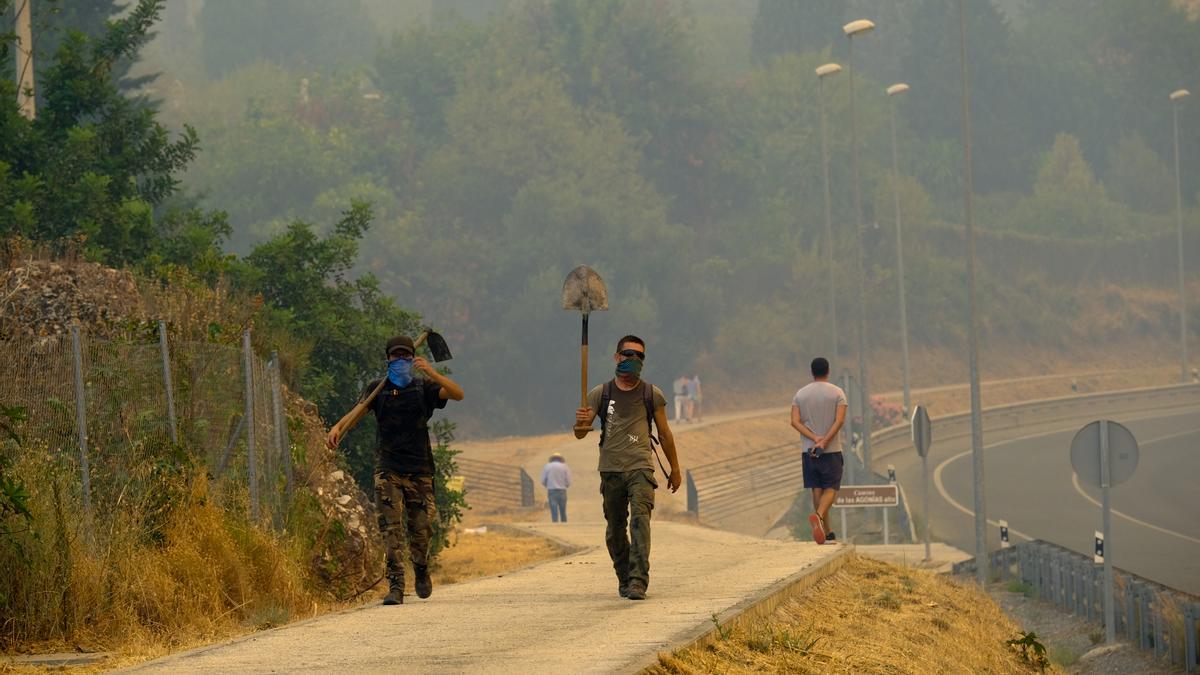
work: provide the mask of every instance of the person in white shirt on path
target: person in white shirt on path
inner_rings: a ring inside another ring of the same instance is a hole
[[[571,470],[560,453],[553,453],[543,468],[541,478],[541,483],[547,490],[552,522],[567,522],[567,491],[571,483]]]

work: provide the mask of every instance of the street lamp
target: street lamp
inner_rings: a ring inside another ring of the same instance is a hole
[[[871,412],[869,397],[866,356],[867,348],[867,310],[865,280],[866,273],[865,264],[864,220],[863,216],[858,158],[855,99],[854,90],[853,47],[854,37],[867,33],[875,28],[875,24],[869,20],[861,19],[845,24],[843,30],[848,39],[849,47],[847,62],[849,73],[849,103],[851,122],[851,153],[853,192],[856,216],[859,311],[858,344],[859,386],[863,421],[862,440],[862,449],[864,466],[870,468],[870,446]]]
[[[968,348],[973,480],[976,551],[975,561],[976,579],[980,586],[986,586],[990,576],[990,563],[987,552],[986,537],[987,528],[984,486],[984,467],[980,385],[978,366],[978,352],[975,267],[976,263],[973,207],[972,198],[973,190],[971,144],[969,72],[967,57],[967,26],[965,0],[959,0],[963,130],[965,238],[967,246]]]
[[[1183,225],[1180,168],[1179,129],[1179,110],[1182,100],[1191,95],[1187,89],[1180,89],[1170,93],[1169,98],[1173,104],[1175,177],[1177,233],[1180,314],[1181,382],[1188,383],[1187,319],[1185,287],[1185,275],[1183,241]]]
[[[821,140],[821,158],[824,186],[824,205],[826,252],[828,265],[830,350],[831,359],[833,364],[839,363],[838,350],[836,307],[836,263],[832,225],[832,213],[829,163],[828,154],[826,112],[823,83],[825,78],[841,72],[841,66],[836,63],[827,63],[815,69],[819,85],[820,130]]]
[[[899,187],[899,179],[895,100],[894,97],[910,90],[906,83],[897,83],[887,88],[886,93],[892,101],[891,108],[891,124],[894,206],[896,233],[896,244],[900,318],[901,328],[903,405],[904,415],[907,420],[911,411],[910,402],[908,332],[906,306],[906,294],[904,276],[904,262]]]

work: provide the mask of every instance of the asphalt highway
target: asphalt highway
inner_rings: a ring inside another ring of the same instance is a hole
[[[1139,443],[1140,459],[1133,477],[1111,490],[1112,529],[1107,549],[1117,567],[1180,590],[1200,595],[1200,424],[1200,408],[1178,408],[1156,412],[1135,413],[1126,418],[1109,416],[1129,428]],[[1077,430],[1089,420],[1065,421],[1023,433],[1015,431],[989,436],[985,427],[985,493],[987,506],[989,551],[999,546],[998,519],[1008,521],[1011,540],[1042,539],[1091,556],[1094,532],[1101,529],[1100,490],[1082,483],[1072,469],[1069,456],[1070,443]],[[975,551],[970,440],[964,437],[938,445],[936,433],[928,462],[931,479],[931,530],[933,537],[970,552]],[[922,511],[921,463],[913,451],[889,458],[917,511]]]

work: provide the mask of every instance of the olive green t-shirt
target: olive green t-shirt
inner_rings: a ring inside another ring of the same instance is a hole
[[[654,468],[651,459],[650,429],[643,400],[645,386],[652,386],[652,398],[655,411],[663,409],[667,403],[659,387],[640,381],[636,387],[629,391],[624,391],[614,383],[611,389],[611,398],[608,411],[600,411],[603,385],[596,386],[588,394],[588,406],[599,415],[605,414],[607,430],[604,443],[600,449],[599,472],[622,472]]]

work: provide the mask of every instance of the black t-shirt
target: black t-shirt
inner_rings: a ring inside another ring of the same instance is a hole
[[[430,476],[434,474],[434,465],[428,429],[428,421],[435,409],[445,408],[447,401],[439,396],[441,386],[435,382],[418,378],[402,389],[388,381],[369,407],[375,415],[377,422],[376,464],[378,468],[391,470],[397,473]],[[363,395],[364,399],[379,384],[377,380],[369,383]]]

